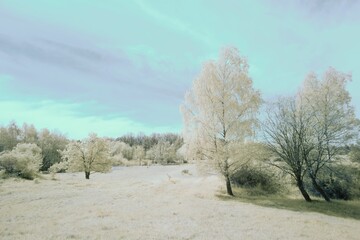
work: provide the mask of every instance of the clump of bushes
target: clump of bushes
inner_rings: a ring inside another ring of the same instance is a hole
[[[53,173],[65,173],[68,168],[68,162],[66,161],[63,161],[56,163],[52,165],[49,169],[50,172]]]
[[[281,192],[283,188],[277,176],[272,172],[266,169],[259,166],[244,166],[238,170],[232,175],[231,180],[234,185],[238,187],[246,188],[247,189],[252,190],[252,193],[257,194],[275,194]]]
[[[319,178],[320,180],[319,182],[329,197],[332,199],[353,200],[352,199],[360,198],[360,171],[356,167],[350,166],[332,166],[332,167],[322,172]],[[309,180],[307,180],[307,184],[309,189],[312,194],[316,196],[320,196],[318,192],[312,187]]]
[[[118,155],[111,156],[112,164],[112,166],[126,166],[126,165],[128,161],[127,159],[122,156],[122,154],[116,154]]]
[[[11,151],[6,151],[0,154],[0,169],[5,173],[2,175],[9,176],[16,176],[27,179],[31,180],[35,178],[38,173],[42,163],[41,149],[35,144],[20,143]]]
[[[63,161],[56,163],[52,165],[49,169],[50,175],[51,173],[52,180],[56,180],[55,176],[57,172],[58,173],[65,173],[67,171],[68,167],[68,162],[66,161]]]

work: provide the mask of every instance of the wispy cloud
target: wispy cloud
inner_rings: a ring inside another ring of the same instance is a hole
[[[96,66],[101,65],[119,63],[124,64],[126,61],[121,61],[115,57],[102,53],[98,51],[76,46],[72,46],[64,43],[60,43],[49,40],[40,41],[19,39],[2,34],[0,34],[0,51],[10,59],[14,59],[23,62],[35,61],[49,65],[55,66],[62,69],[76,71],[81,71],[90,74],[96,73]]]
[[[141,0],[136,0],[135,3],[139,6],[142,11],[158,21],[160,23],[163,25],[167,26],[171,29],[177,31],[179,31],[187,35],[200,42],[209,46],[213,46],[214,44],[209,37],[208,37],[204,34],[197,31],[196,30],[195,32],[191,26],[176,18],[171,16],[169,16],[154,8],[150,5]]]
[[[174,122],[180,123],[177,106],[181,101],[185,88],[181,82],[181,78],[183,78],[182,69],[168,68],[172,64],[163,59],[155,65],[157,58],[146,53],[142,55],[132,52],[125,52],[121,49],[115,48],[111,49],[103,48],[99,42],[95,44],[79,34],[66,32],[50,30],[35,21],[28,21],[29,25],[23,25],[26,18],[17,17],[7,12],[7,24],[11,23],[12,27],[18,29],[2,28],[1,15],[0,17],[0,73],[11,75],[12,79],[2,91],[8,100],[22,100],[27,101],[49,99],[63,101],[86,102],[95,100],[98,107],[94,108],[85,108],[78,111],[83,117],[95,114],[114,115],[124,114],[135,121],[140,121],[145,118],[152,123],[159,125],[170,125]],[[20,29],[24,28],[41,32],[38,37],[29,34],[24,36]],[[160,118],[165,111],[169,113]],[[49,35],[42,35],[48,30]]]

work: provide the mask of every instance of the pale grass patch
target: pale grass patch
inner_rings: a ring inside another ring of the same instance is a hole
[[[84,180],[84,173],[57,173],[57,182],[50,179],[42,179],[37,185],[32,181],[9,179],[3,180],[0,187],[0,227],[1,239],[27,239],[31,240],[46,239],[197,239],[322,239],[356,239],[360,234],[360,225],[358,220],[338,218],[312,212],[297,212],[274,208],[264,207],[237,201],[223,201],[215,196],[220,187],[224,188],[222,180],[215,175],[199,174],[194,165],[181,166],[121,167],[115,168],[108,174],[94,174],[90,180]],[[193,175],[181,174],[184,168],[189,170]],[[300,237],[302,229],[306,229],[307,237]],[[172,180],[177,180],[175,185],[169,181],[168,174]]]

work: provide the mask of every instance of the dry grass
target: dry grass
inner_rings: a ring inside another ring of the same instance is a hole
[[[284,195],[255,194],[248,190],[239,188],[234,188],[235,197],[230,197],[223,194],[219,194],[218,197],[224,200],[235,200],[241,202],[252,203],[261,206],[282,209],[284,209],[301,212],[312,212],[325,214],[331,216],[346,218],[350,218],[360,220],[360,200],[349,201],[337,200],[333,200],[329,203],[321,199],[317,198],[313,198],[313,202],[306,202],[301,196],[291,197]]]
[[[357,239],[360,234],[360,220],[347,219],[310,212],[298,212],[281,209],[264,207],[237,201],[221,201],[215,195],[224,190],[222,181],[215,175],[200,175],[194,165],[179,166],[119,167],[107,174],[92,174],[90,180],[85,180],[83,173],[56,174],[56,181],[51,180],[50,174],[36,182],[16,179],[7,179],[0,182],[0,239],[6,239]],[[184,168],[193,175],[183,173]]]

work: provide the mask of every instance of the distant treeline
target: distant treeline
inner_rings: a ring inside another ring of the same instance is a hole
[[[178,151],[183,144],[183,140],[180,135],[172,133],[166,133],[162,134],[156,133],[150,135],[140,134],[135,135],[130,133],[116,138],[105,138],[109,146],[110,151],[110,155],[113,159],[113,165],[121,165],[132,164],[128,161],[133,161],[133,164],[153,163],[166,164],[177,163],[183,161]],[[71,141],[62,133],[55,131],[51,131],[45,128],[40,130],[36,129],[33,124],[24,123],[21,127],[16,122],[12,121],[7,126],[0,126],[0,155],[11,151],[19,144],[25,143],[30,144],[34,144],[41,149],[42,164],[39,170],[46,171],[53,165],[63,161],[61,153]],[[136,162],[132,160],[137,160]]]
[[[132,147],[133,146],[143,146],[146,151],[156,145],[160,142],[167,142],[171,145],[176,143],[180,145],[184,144],[183,143],[183,140],[181,136],[177,134],[171,133],[166,133],[162,134],[154,133],[148,136],[144,134],[140,133],[141,134],[135,135],[130,133],[117,138],[116,137],[116,141],[120,141],[126,143]]]

